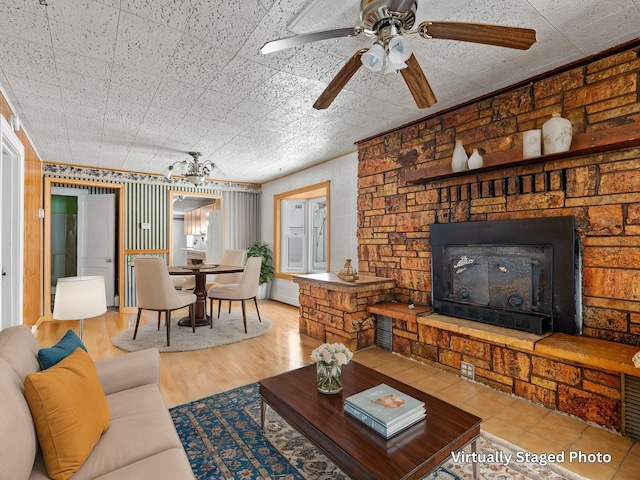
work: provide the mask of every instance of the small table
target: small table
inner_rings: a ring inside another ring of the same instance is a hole
[[[195,284],[194,293],[197,298],[195,306],[195,320],[196,326],[202,326],[209,325],[209,317],[206,313],[206,300],[207,296],[206,283],[206,276],[210,274],[219,274],[243,272],[245,268],[238,266],[197,264],[199,265],[169,266],[168,269],[170,275],[195,275]],[[189,317],[184,317],[178,321],[178,325],[191,327],[191,321]]]
[[[380,479],[384,480],[419,479],[440,465],[453,453],[471,442],[473,451],[476,452],[476,441],[480,433],[480,418],[423,392],[356,362],[351,362],[343,367],[343,391],[337,394],[327,395],[318,392],[316,388],[316,368],[314,364],[259,381],[259,391],[261,398],[261,422],[264,427],[264,416],[267,403],[287,422],[312,442],[330,458],[352,479]],[[424,402],[426,409],[426,419],[386,440],[358,420],[343,412],[344,398],[382,383],[386,384]],[[473,478],[477,478],[476,464]]]

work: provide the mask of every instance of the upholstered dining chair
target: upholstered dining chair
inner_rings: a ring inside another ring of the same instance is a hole
[[[241,301],[244,326],[245,333],[247,333],[246,310],[245,301],[252,298],[254,301],[259,320],[261,321],[257,300],[257,296],[262,257],[251,257],[247,259],[245,267],[237,284],[230,284],[214,286],[208,290],[207,295],[210,301],[210,328],[213,328],[213,301],[218,299],[218,319],[220,314],[222,300],[237,301]]]
[[[244,267],[246,258],[246,250],[242,249],[229,249],[223,251],[219,265]],[[211,287],[232,284],[238,284],[242,276],[242,272],[232,273],[218,274],[213,277],[213,282],[207,284],[207,289],[208,291]],[[231,313],[231,301],[229,301],[229,313]]]
[[[138,310],[133,339],[136,338],[142,310],[158,311],[158,331],[160,327],[161,313],[165,311],[165,318],[167,338],[167,346],[170,346],[171,312],[178,309],[188,306],[192,329],[195,333],[195,309],[196,295],[192,293],[184,293],[176,290],[171,280],[165,261],[159,257],[139,257],[134,260],[134,268],[135,282]]]

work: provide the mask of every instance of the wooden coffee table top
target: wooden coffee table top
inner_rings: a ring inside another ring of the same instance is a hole
[[[316,388],[316,368],[314,364],[259,381],[259,392],[263,400],[335,462],[346,474],[355,479],[419,479],[441,464],[452,452],[460,449],[479,435],[481,419],[456,407],[365,366],[353,361],[343,367],[343,391],[337,394],[327,395],[318,392]],[[377,434],[358,420],[343,412],[344,398],[382,383],[384,383],[426,403],[426,419],[387,440]]]

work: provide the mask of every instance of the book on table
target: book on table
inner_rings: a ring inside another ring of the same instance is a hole
[[[344,411],[361,421],[381,435],[387,438],[403,430],[425,418],[426,414],[424,403],[404,393],[385,384],[381,384],[348,397],[344,403]]]
[[[385,438],[388,439],[415,424],[424,419],[426,415],[423,409],[418,411],[404,420],[388,426],[381,424],[354,407],[352,405],[345,403],[344,407],[344,411],[352,416]]]

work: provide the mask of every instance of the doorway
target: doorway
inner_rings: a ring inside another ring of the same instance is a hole
[[[62,276],[96,275],[105,277],[105,282],[107,306],[121,307],[119,300],[123,296],[124,284],[122,272],[124,259],[123,246],[123,185],[88,181],[60,179],[48,177],[45,181],[45,227],[44,282],[45,316],[51,315],[54,300],[56,280]]]
[[[4,117],[0,114],[0,223],[2,227],[0,231],[0,302],[1,328],[5,328],[23,323],[23,268],[24,204],[23,192],[24,178],[24,148]]]
[[[201,256],[202,263],[217,263],[224,247],[224,223],[222,217],[222,199],[221,195],[171,190],[168,197],[169,203],[169,227],[168,238],[170,242],[169,247],[169,265],[182,265],[190,263],[190,255],[194,258]],[[189,212],[195,212],[199,210],[205,214],[200,219],[201,230],[197,232],[189,228],[189,219],[185,220]]]

